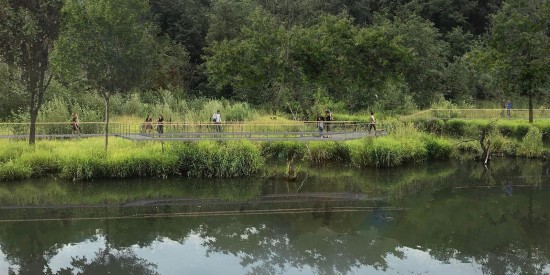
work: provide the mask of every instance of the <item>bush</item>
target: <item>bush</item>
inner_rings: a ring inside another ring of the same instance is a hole
[[[465,135],[465,131],[467,123],[463,120],[459,120],[451,119],[452,120],[448,120],[445,124],[445,134],[452,136],[459,137],[461,137]]]
[[[344,143],[338,142],[311,142],[309,145],[311,154],[313,161],[318,162],[335,162],[342,163],[346,164],[351,162],[351,151],[350,146]]]
[[[447,140],[426,135],[423,139],[427,150],[427,155],[428,159],[432,160],[437,159],[445,159],[449,158],[452,152],[452,147],[451,143]]]
[[[189,177],[222,177],[227,178],[251,175],[259,171],[263,164],[263,160],[260,155],[260,151],[251,142],[245,141],[218,142],[212,141],[202,141],[195,143],[188,143],[176,146],[176,151],[179,156],[179,169],[182,175],[186,175]]]
[[[32,170],[30,166],[24,164],[24,163],[11,160],[6,163],[0,166],[0,181],[4,181],[17,180],[26,179],[30,178],[32,174]]]
[[[296,157],[303,158],[307,153],[307,148],[303,142],[287,141],[276,141],[274,142],[264,142],[260,144],[261,155],[266,158],[275,159],[290,159]]]
[[[518,149],[517,155],[520,156],[529,157],[527,158],[539,157],[542,155],[543,151],[542,132],[536,127],[531,127],[526,134],[522,140]]]

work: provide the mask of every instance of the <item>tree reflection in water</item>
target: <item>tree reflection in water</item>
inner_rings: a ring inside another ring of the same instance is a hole
[[[356,188],[374,190],[391,198],[389,203],[405,211],[378,210],[357,212],[335,212],[328,201],[319,203],[318,210],[305,214],[236,215],[214,216],[147,218],[119,220],[79,220],[31,222],[0,222],[0,247],[11,265],[20,267],[17,274],[40,274],[49,270],[50,260],[66,245],[97,238],[95,229],[101,227],[106,244],[90,259],[83,257],[73,258],[70,266],[53,272],[64,274],[81,272],[85,274],[104,274],[108,272],[124,274],[154,274],[159,271],[150,258],[139,258],[135,249],[149,247],[161,239],[175,240],[183,246],[191,237],[200,236],[207,257],[217,254],[230,255],[238,260],[244,271],[253,274],[272,274],[283,273],[290,268],[307,271],[317,274],[347,274],[370,268],[392,273],[394,261],[406,261],[408,249],[425,250],[434,260],[450,264],[458,262],[475,264],[486,274],[544,274],[550,266],[550,209],[547,205],[550,195],[547,163],[521,161],[501,163],[494,161],[487,169],[478,163],[461,163],[440,173],[427,169],[420,172],[428,175],[426,184],[420,177],[405,172],[402,179],[392,175],[395,186],[373,185]],[[508,181],[513,185],[513,192],[507,192]],[[176,211],[168,207],[162,211]]]

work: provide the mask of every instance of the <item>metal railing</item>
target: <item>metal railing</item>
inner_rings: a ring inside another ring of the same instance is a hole
[[[511,110],[503,109],[429,109],[404,117],[404,119],[429,118],[437,118],[446,119],[453,118],[476,119],[529,119],[529,109],[509,109]],[[550,119],[550,109],[533,109],[533,119]]]
[[[317,121],[298,121],[289,123],[250,123],[236,122],[215,124],[211,123],[167,122],[160,124],[156,122],[148,123],[118,123],[114,122],[109,124],[109,136],[119,136],[134,139],[152,138],[173,139],[231,139],[244,138],[248,139],[267,138],[273,138],[280,139],[289,138],[320,137]],[[80,131],[74,131],[71,122],[53,122],[45,123],[36,123],[36,138],[68,138],[101,136],[105,134],[105,122],[80,122]],[[323,136],[328,137],[337,136],[345,139],[357,132],[367,132],[370,124],[365,122],[343,121],[324,121]],[[0,138],[10,138],[27,139],[29,134],[29,123],[0,123]]]

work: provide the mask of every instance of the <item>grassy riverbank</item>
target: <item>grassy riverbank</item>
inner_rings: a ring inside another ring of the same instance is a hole
[[[0,141],[0,181],[27,179],[35,177],[55,176],[63,179],[80,180],[99,178],[156,177],[162,178],[179,175],[213,177],[235,177],[249,175],[258,172],[263,163],[260,157],[259,151],[252,143],[244,141],[226,142],[220,145],[213,142],[205,142],[178,144],[167,143],[163,144],[155,142],[149,143],[137,143],[120,139],[112,139],[108,153],[102,149],[103,140],[98,138],[63,141],[40,141],[33,147],[29,147],[26,142]]]
[[[266,163],[275,159],[286,161],[290,160],[317,163],[335,163],[360,167],[391,167],[459,156],[465,152],[479,154],[481,149],[475,133],[489,122],[454,120],[445,122],[434,134],[428,132],[430,123],[439,125],[439,122],[425,121],[421,124],[402,124],[394,128],[390,135],[343,142],[321,141],[308,143],[295,141],[273,142],[232,141],[226,142],[211,141],[191,142],[155,142],[141,143],[118,139],[112,139],[108,153],[103,151],[103,139],[95,138],[61,141],[40,141],[33,147],[22,141],[0,140],[0,181],[7,181],[46,177],[54,177],[70,180],[87,180],[97,178],[116,178],[149,177],[165,178],[174,176],[227,178],[261,174]],[[492,153],[500,155],[530,157],[540,157],[550,154],[548,144],[543,142],[546,132],[546,124],[542,124],[541,129],[536,126],[523,125],[518,122],[501,122],[490,135],[492,142]]]
[[[163,178],[172,176],[229,178],[251,175],[262,171],[262,166],[271,158],[306,160],[317,162],[335,162],[362,167],[366,166],[389,167],[409,163],[421,162],[432,159],[449,157],[452,149],[449,143],[442,139],[418,132],[411,128],[405,133],[396,133],[390,136],[364,139],[350,142],[312,142],[308,144],[301,142],[273,142],[255,143],[247,141],[235,141],[225,142],[207,141],[183,143],[163,143],[157,142],[139,143],[113,138],[107,154],[103,150],[103,139],[96,138],[62,141],[40,141],[32,148],[22,141],[0,141],[0,181],[18,180],[51,176],[71,180],[84,180],[100,178],[156,177]]]

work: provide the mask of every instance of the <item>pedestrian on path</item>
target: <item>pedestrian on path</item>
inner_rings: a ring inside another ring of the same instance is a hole
[[[217,110],[217,111],[213,116],[213,121],[216,127],[216,132],[220,132],[222,131],[221,124],[221,115],[219,110]]]
[[[371,129],[375,129],[374,130],[376,136],[376,120],[375,122],[374,112],[371,111],[370,121],[369,126],[369,135],[371,131]]]
[[[160,115],[157,121],[157,130],[158,134],[163,134],[164,132],[164,119],[162,115]]]
[[[79,118],[78,113],[74,112],[72,118],[72,133],[75,134],[80,134],[81,131]]]
[[[317,125],[319,133],[319,137],[323,137],[324,124],[323,121],[324,123],[324,118],[320,115],[318,115],[317,118]]]

